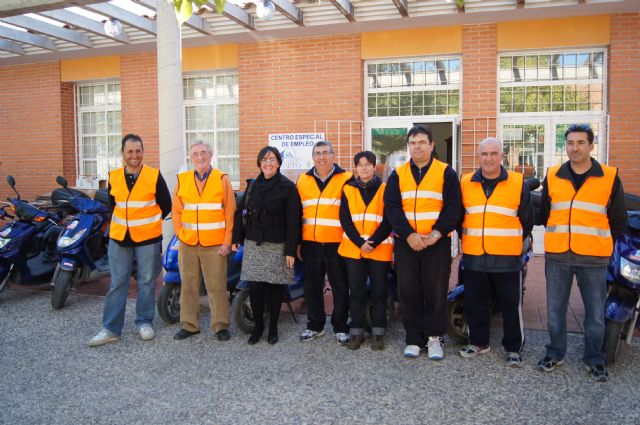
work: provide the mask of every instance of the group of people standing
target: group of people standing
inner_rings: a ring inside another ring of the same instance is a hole
[[[459,351],[465,359],[489,352],[489,289],[494,286],[503,320],[506,363],[512,367],[522,367],[523,330],[521,257],[525,240],[530,237],[534,222],[528,187],[521,174],[502,167],[503,147],[499,140],[489,137],[478,144],[478,169],[459,178],[452,167],[434,157],[434,137],[427,127],[416,124],[406,135],[410,160],[393,171],[385,185],[374,172],[377,158],[371,151],[360,152],[354,156],[355,175],[335,164],[333,146],[327,141],[316,142],[312,151],[314,167],[300,175],[296,184],[280,173],[282,159],[277,149],[267,146],[257,156],[258,177],[249,181],[237,208],[228,175],[211,167],[212,148],[200,140],[189,148],[194,170],[179,174],[172,207],[168,189],[158,170],[142,165],[142,140],[136,135],[126,135],[121,144],[125,167],[110,172],[109,189],[114,210],[109,253],[113,279],[104,305],[103,328],[88,344],[96,346],[119,340],[123,325],[126,297],[133,256],[138,264],[138,295],[135,321],[142,339],[153,339],[153,288],[160,269],[161,222],[171,209],[174,229],[180,240],[179,262],[182,281],[180,318],[181,328],[174,337],[178,341],[199,333],[199,286],[203,276],[211,310],[211,326],[219,341],[229,340],[229,310],[226,286],[226,256],[242,244],[244,249],[241,279],[250,282],[250,301],[256,325],[247,342],[252,345],[259,342],[265,330],[264,311],[269,310],[267,342],[274,345],[278,340],[277,324],[283,296],[283,285],[293,283],[296,257],[304,263],[304,290],[308,320],[299,340],[307,342],[324,335],[326,317],[323,292],[327,275],[333,297],[331,323],[337,343],[355,351],[364,344],[367,282],[371,298],[371,350],[383,350],[387,315],[388,271],[395,260],[406,345],[403,356],[416,359],[424,348],[430,360],[442,360],[447,318],[447,294],[451,265],[451,234],[458,231],[464,258],[465,314],[469,327],[469,343]],[[583,361],[592,378],[605,382],[608,376],[601,347],[604,334],[605,270],[616,237],[626,228],[626,215],[622,188],[616,169],[599,163],[589,155],[593,149],[594,132],[585,125],[569,127],[565,135],[568,162],[550,168],[542,188],[540,223],[546,226],[545,238],[548,320],[551,341],[537,368],[549,372],[562,364],[566,350],[566,311],[574,274],[585,305],[585,350]]]

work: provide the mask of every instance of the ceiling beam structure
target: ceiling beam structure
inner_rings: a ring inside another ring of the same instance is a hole
[[[256,31],[254,20],[253,16],[248,14],[246,11],[226,0],[224,7],[222,15],[232,20],[247,29],[252,31]],[[211,2],[207,2],[205,6],[209,7],[212,10],[216,10],[215,5]]]
[[[0,50],[12,53],[19,55],[24,55],[26,54],[24,50],[20,44],[13,41],[8,40],[0,39]]]
[[[14,16],[29,13],[37,13],[45,11],[55,10],[73,6],[81,6],[96,3],[104,2],[106,0],[73,0],[72,2],[68,0],[2,0],[0,3],[0,17]]]
[[[524,8],[526,0],[516,0],[516,7],[520,9],[520,8]]]
[[[275,6],[276,10],[288,18],[299,26],[304,26],[303,15],[302,11],[288,0],[271,0]]]
[[[3,38],[27,44],[44,49],[53,51],[57,51],[58,49],[53,41],[47,37],[41,35],[33,34],[15,29],[9,28],[4,26],[0,26],[0,38]]]
[[[408,9],[408,4],[407,0],[392,0],[394,4],[398,10],[401,16],[405,18],[409,16]]]
[[[157,36],[156,22],[152,20],[135,14],[108,3],[102,3],[100,4],[94,4],[83,6],[83,8],[96,13],[117,19],[122,22],[141,31]]]
[[[94,46],[91,41],[85,34],[81,33],[61,27],[23,15],[17,15],[19,16],[6,17],[0,18],[1,21],[19,27],[41,34],[49,36],[75,44],[90,48]]]
[[[349,0],[329,0],[345,17],[349,22],[353,22],[356,20],[355,18],[353,5],[351,4]]]
[[[130,44],[130,41],[124,31],[119,35],[111,35],[105,32],[103,23],[88,18],[64,9],[59,10],[40,12],[39,15],[55,20],[73,27],[82,29],[88,32],[126,44]]]
[[[197,31],[208,36],[213,36],[214,34],[209,23],[199,16],[193,13],[190,18],[183,24]],[[156,0],[131,0],[134,2],[152,10],[156,11]]]

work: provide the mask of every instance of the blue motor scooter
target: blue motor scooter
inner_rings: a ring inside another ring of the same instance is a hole
[[[50,282],[56,267],[58,257],[55,251],[55,240],[61,229],[56,223],[60,218],[56,212],[42,210],[21,199],[19,194],[15,187],[15,179],[10,174],[6,180],[16,194],[17,197],[1,203],[0,212],[0,217],[12,220],[0,228],[0,293],[10,284],[35,285]],[[13,215],[7,212],[7,208],[13,211]]]
[[[608,296],[605,305],[605,333],[602,351],[606,353],[606,363],[610,364],[615,362],[622,340],[631,345],[635,328],[640,328],[638,320],[640,309],[640,211],[628,211],[628,232],[620,236],[615,243],[613,253],[607,271]],[[640,208],[640,198],[631,196],[636,199],[636,207]],[[630,207],[630,197],[627,196],[627,208]]]
[[[78,283],[94,280],[109,275],[109,266],[107,253],[108,241],[108,228],[111,216],[108,207],[108,195],[106,190],[97,191],[92,200],[86,194],[68,189],[66,179],[58,176],[55,181],[61,185],[68,194],[67,199],[56,199],[54,195],[62,193],[57,192],[52,195],[53,204],[64,204],[76,212],[67,222],[57,241],[57,251],[60,257],[59,263],[53,277],[53,289],[51,303],[53,309],[57,310],[63,308],[67,299],[70,289]]]

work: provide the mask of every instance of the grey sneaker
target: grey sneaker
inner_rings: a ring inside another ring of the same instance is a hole
[[[608,373],[604,366],[600,364],[598,365],[585,365],[585,369],[590,373],[591,378],[599,382],[608,382]]]
[[[335,334],[336,340],[339,345],[344,346],[348,343],[350,339],[350,335],[346,333],[342,333],[340,332]]]
[[[104,345],[109,343],[118,341],[120,338],[103,327],[87,344],[91,347],[96,347]]]
[[[538,369],[539,369],[545,372],[551,372],[557,367],[563,364],[563,360],[555,360],[547,356],[540,360],[537,365]]]
[[[140,336],[141,339],[145,341],[151,340],[155,337],[155,333],[153,327],[148,323],[142,323],[138,328],[138,332]]]
[[[307,329],[300,335],[300,341],[307,342],[305,341],[310,341],[325,334],[324,330],[319,331],[315,331]]]
[[[444,355],[443,350],[443,341],[442,337],[436,336],[432,336],[434,337],[429,337],[427,345],[428,355],[429,360],[435,360],[437,361],[442,360]]]
[[[515,352],[509,352],[507,353],[506,362],[507,366],[514,368],[521,368],[523,365],[523,360],[520,354]]]
[[[471,358],[477,356],[475,355],[484,354],[490,352],[490,347],[488,346],[484,347],[480,347],[475,345],[470,344],[463,347],[463,348],[459,350],[459,354],[464,358]]]

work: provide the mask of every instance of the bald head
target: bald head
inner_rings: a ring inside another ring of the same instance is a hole
[[[503,157],[503,147],[501,142],[495,138],[486,138],[480,142],[478,149],[478,156],[481,170],[484,177],[488,179],[493,179],[499,177],[501,170],[501,164]]]

